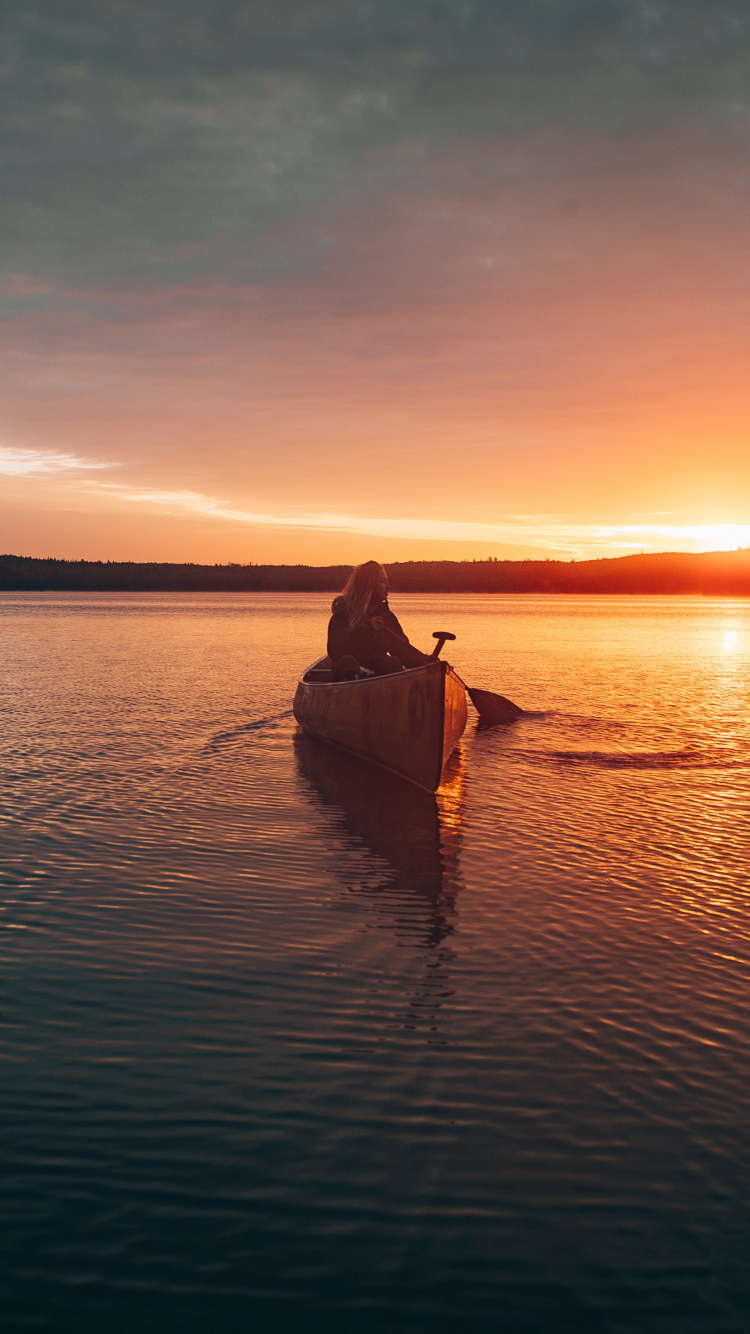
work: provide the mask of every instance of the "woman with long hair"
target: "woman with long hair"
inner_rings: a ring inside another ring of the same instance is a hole
[[[430,659],[410,644],[387,601],[389,586],[385,569],[375,561],[368,561],[353,570],[341,594],[334,600],[328,630],[328,653],[332,663],[332,680],[344,680],[364,673],[381,675],[421,665]]]

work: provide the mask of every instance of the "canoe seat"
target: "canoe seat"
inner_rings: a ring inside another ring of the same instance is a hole
[[[311,669],[305,673],[303,680],[307,683],[321,683],[330,682],[331,678],[331,670],[329,669],[316,667]]]

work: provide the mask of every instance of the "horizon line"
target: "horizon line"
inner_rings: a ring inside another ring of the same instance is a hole
[[[699,553],[674,550],[630,552],[614,556],[576,557],[536,557],[506,558],[500,557],[432,558],[383,561],[383,567],[406,565],[461,565],[490,564],[507,565],[552,564],[577,565],[634,560],[651,560],[669,556],[692,560],[707,556],[728,557],[750,553],[750,546],[738,547],[728,549],[708,549]],[[29,556],[9,552],[0,554],[0,561],[21,561],[77,565],[103,565],[169,566],[211,569],[300,569],[323,570],[353,568],[364,562],[335,562],[319,565],[303,562],[290,564],[269,562],[237,561],[207,563],[188,560],[143,560],[77,557]]]

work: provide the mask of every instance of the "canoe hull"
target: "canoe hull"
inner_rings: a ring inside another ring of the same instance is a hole
[[[464,686],[446,662],[437,660],[419,668],[358,681],[326,682],[300,680],[294,700],[294,714],[301,727],[310,734],[390,770],[429,791],[435,791],[440,785],[444,764],[460,739],[466,725],[467,711]]]

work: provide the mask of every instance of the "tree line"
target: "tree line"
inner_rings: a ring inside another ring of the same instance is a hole
[[[644,554],[584,561],[536,560],[408,561],[387,565],[391,586],[395,593],[448,593],[694,594],[750,597],[750,548],[731,552]],[[143,562],[75,561],[0,555],[0,591],[160,592],[339,592],[353,567],[344,565],[331,566],[230,564],[209,565]]]

